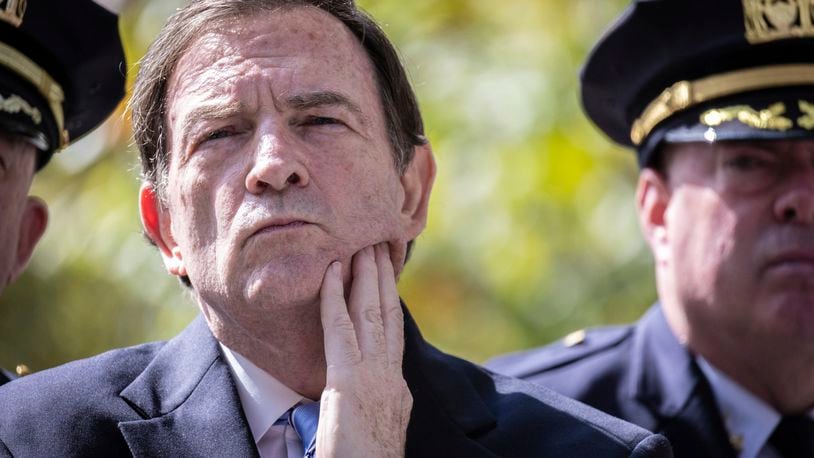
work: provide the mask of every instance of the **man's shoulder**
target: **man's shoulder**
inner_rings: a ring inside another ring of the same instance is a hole
[[[548,388],[494,372],[472,363],[448,355],[436,354],[435,361],[444,366],[426,374],[437,377],[433,383],[437,401],[468,435],[476,434],[478,444],[499,455],[536,456],[540,454],[568,456],[671,456],[668,441],[662,437],[557,393]],[[427,400],[416,396],[416,403]]]
[[[137,377],[152,360],[164,342],[155,342],[126,348],[112,350],[90,358],[75,361],[53,368],[22,377],[0,388],[0,411],[5,412],[0,421],[0,440],[13,436],[17,440],[32,439],[46,433],[74,438],[79,441],[102,435],[104,431],[116,428],[116,422],[135,417],[135,412],[119,394]]]
[[[48,402],[48,398],[52,396],[64,402],[72,403],[83,402],[83,398],[73,398],[72,394],[82,393],[95,398],[109,394],[116,394],[134,379],[150,362],[165,342],[152,342],[135,346],[111,350],[92,357],[74,361],[17,379],[0,390],[0,402],[11,405],[18,404],[17,400],[24,399],[39,402]]]
[[[545,346],[500,356],[489,361],[484,365],[489,369],[499,373],[523,379],[530,380],[558,371],[579,371],[584,370],[591,371],[607,367],[627,358],[632,345],[633,325],[594,328],[574,332],[555,342]]]
[[[595,454],[606,456],[671,456],[667,440],[640,427],[619,419],[587,405],[567,397],[541,385],[491,372],[498,396],[494,405],[501,430],[513,430],[540,439],[538,447],[549,447],[553,444],[559,444],[561,451],[572,456],[584,456]],[[547,434],[540,434],[544,428]]]
[[[635,344],[636,326],[614,326],[591,329],[570,335],[560,341],[540,348],[503,356],[487,362],[486,366],[491,370],[549,388],[568,397],[576,399],[609,414],[629,420],[650,429],[656,428],[652,410],[633,395],[639,382]]]

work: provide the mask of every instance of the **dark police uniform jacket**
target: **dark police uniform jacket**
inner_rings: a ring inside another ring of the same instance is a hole
[[[230,371],[204,320],[200,316],[173,340],[116,350],[22,378],[0,388],[0,456],[190,456],[245,457],[258,456]],[[589,457],[668,457],[672,455],[667,440],[538,386],[491,373],[475,365],[440,352],[424,341],[411,317],[405,316],[404,374],[414,400],[407,436],[406,456],[436,457],[538,456]]]
[[[0,385],[2,385],[10,381],[14,378],[11,373],[2,368],[0,368]]]
[[[485,365],[490,369],[537,383],[652,431],[665,435],[670,440],[676,457],[736,457],[710,387],[693,357],[679,342],[670,330],[660,307],[656,305],[634,326],[607,327],[588,331],[583,341],[567,344],[561,342],[537,349],[496,358]]]

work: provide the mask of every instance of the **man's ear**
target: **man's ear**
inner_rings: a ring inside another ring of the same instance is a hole
[[[636,200],[640,226],[644,236],[650,246],[657,264],[669,260],[669,241],[666,214],[670,202],[671,192],[666,177],[653,169],[645,168],[640,173],[637,187]]]
[[[46,203],[39,198],[29,196],[26,200],[21,219],[19,228],[16,255],[12,268],[10,281],[14,280],[22,273],[29,261],[36,245],[44,233],[48,222],[48,211]]]
[[[422,232],[426,225],[429,200],[436,173],[436,165],[431,147],[428,143],[415,147],[414,156],[411,162],[401,177],[401,181],[404,192],[404,199],[401,211],[401,215],[406,236],[408,240],[413,240]]]
[[[182,276],[187,275],[180,247],[176,244],[172,235],[170,214],[159,199],[153,183],[146,182],[141,185],[139,193],[139,208],[142,225],[148,237],[157,247],[161,255],[167,270],[171,275]]]

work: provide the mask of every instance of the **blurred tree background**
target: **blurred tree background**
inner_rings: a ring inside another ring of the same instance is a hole
[[[655,297],[650,256],[638,231],[633,204],[636,168],[632,154],[611,144],[583,116],[578,98],[577,73],[591,45],[628,1],[564,0],[360,0],[360,4],[377,18],[400,50],[417,91],[439,166],[428,226],[401,281],[400,290],[428,339],[446,351],[479,361],[501,353],[550,342],[577,328],[635,320]],[[0,298],[0,366],[12,368],[21,361],[38,370],[114,348],[174,336],[198,311],[176,281],[165,273],[158,255],[142,236],[137,213],[138,164],[127,117],[122,108],[105,125],[59,155],[35,180],[34,193],[49,202],[52,213],[49,227],[26,274]],[[130,1],[121,19],[131,84],[140,58],[163,23],[183,0]]]

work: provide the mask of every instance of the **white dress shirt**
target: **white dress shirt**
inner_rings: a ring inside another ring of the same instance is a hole
[[[297,404],[302,401],[310,402],[255,365],[245,357],[220,344],[223,353],[235,380],[242,407],[261,458],[303,458],[303,446],[295,430],[286,422],[275,423]]]
[[[717,369],[701,357],[696,358],[702,371],[711,385],[718,407],[729,435],[730,441],[738,453],[738,458],[780,458],[780,456],[768,442],[774,430],[781,420],[781,415],[773,408]],[[809,413],[814,419],[814,409]]]

